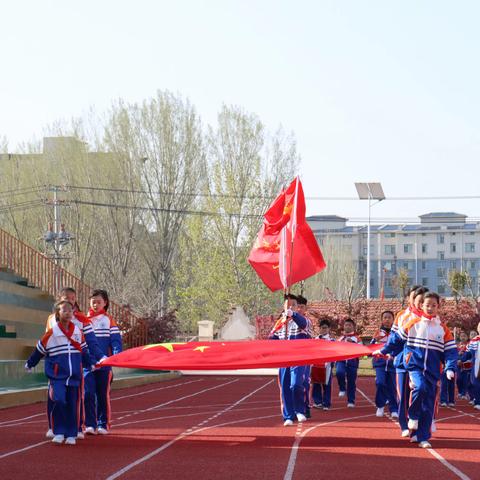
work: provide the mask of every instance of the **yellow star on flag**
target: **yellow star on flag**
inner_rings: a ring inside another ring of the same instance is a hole
[[[210,348],[209,346],[199,346],[194,349],[193,350],[193,351],[197,351],[198,350],[202,352],[203,353],[205,349]]]
[[[144,350],[152,348],[159,346],[163,347],[169,351],[172,352],[174,351],[174,345],[182,345],[186,343],[184,342],[181,342],[177,343],[161,343],[148,345],[142,348]]]

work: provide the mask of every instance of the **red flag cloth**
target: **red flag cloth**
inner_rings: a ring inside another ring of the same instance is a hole
[[[248,260],[266,286],[273,291],[286,288],[319,272],[324,269],[326,265],[314,235],[305,218],[305,200],[302,186],[298,176],[274,201],[265,214],[264,222],[249,256]]]
[[[110,366],[159,370],[220,370],[285,367],[301,365],[320,364],[368,355],[374,350],[378,349],[379,345],[364,345],[347,342],[334,342],[316,339],[304,340],[257,340],[238,342],[207,342],[167,343],[151,345],[130,349],[110,357],[100,364],[104,366]]]

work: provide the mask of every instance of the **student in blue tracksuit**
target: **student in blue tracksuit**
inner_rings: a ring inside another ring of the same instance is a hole
[[[306,421],[305,408],[305,386],[304,388],[306,366],[298,366],[294,367],[279,368],[279,384],[281,393],[282,409],[282,413],[284,421],[284,426],[291,426],[295,420],[302,422]],[[311,325],[309,320],[295,311],[297,304],[297,300],[295,295],[289,294],[285,296],[285,310],[274,326],[270,334],[269,338],[275,340],[287,340],[306,339],[311,338]]]
[[[392,417],[398,419],[398,405],[396,395],[396,374],[392,357],[373,356],[372,359],[372,364],[376,372],[376,390],[375,403],[377,408],[376,417],[383,417],[384,413],[384,409],[387,403]],[[390,334],[394,319],[394,314],[390,311],[384,311],[381,315],[381,325],[371,342],[373,344],[386,344]]]
[[[310,393],[311,387],[310,381],[311,371],[311,365],[305,366],[304,385],[305,407],[305,415],[307,419],[311,417]],[[308,301],[305,297],[301,295],[297,295],[297,305],[296,309],[297,313],[306,318],[307,305]]]
[[[90,434],[98,433],[103,435],[107,434],[110,426],[110,387],[112,380],[112,372],[111,367],[101,367],[92,372],[85,372],[85,422],[86,426],[85,433]],[[107,313],[109,302],[108,293],[104,290],[94,290],[90,298],[90,308],[88,316],[97,339],[100,348],[104,356],[110,356],[122,352],[122,341],[119,329],[115,322]]]
[[[437,314],[439,309],[440,299],[439,295],[433,292],[429,292],[424,295],[422,310],[424,314],[420,317],[414,317],[392,334],[384,347],[372,354],[396,354],[403,350],[404,356],[404,363],[409,375],[409,381],[412,385],[411,402],[408,411],[408,427],[414,433],[410,442],[418,442],[421,448],[431,448],[429,441],[431,434],[431,428],[434,415],[437,386],[441,374],[442,362],[446,363],[447,379],[453,379],[457,368],[458,354],[455,342],[451,332],[446,325],[442,323]]]
[[[467,346],[466,351],[461,357],[461,361],[464,362],[470,361],[473,367],[475,363],[476,358],[479,354],[480,336],[480,322],[478,325],[478,331],[479,335],[471,339]],[[474,368],[470,368],[470,386],[471,384],[469,396],[470,398],[470,403],[473,404],[475,409],[480,410],[480,379],[477,379],[475,375]]]
[[[455,407],[455,387],[456,379],[449,380],[446,375],[446,370],[444,370],[441,375],[440,398],[440,406],[443,407],[449,406],[450,407]]]
[[[313,406],[318,409],[323,408],[323,410],[329,410],[331,406],[331,391],[333,372],[332,363],[327,363],[322,366],[314,366],[314,368],[319,368],[323,370],[323,377],[320,382],[314,380],[312,373],[312,392]],[[328,341],[335,341],[330,335],[330,322],[327,318],[320,321],[320,333],[317,339]]]
[[[359,359],[357,358],[336,362],[336,375],[339,387],[339,397],[343,397],[347,393],[347,406],[352,409],[355,405],[356,391],[356,382],[359,363]],[[347,319],[344,321],[343,334],[337,341],[341,341],[355,343],[361,343],[360,339],[355,332],[355,322],[351,319]]]
[[[457,345],[458,350],[460,359],[459,364],[459,369],[457,377],[457,384],[458,394],[460,399],[467,399],[469,390],[471,370],[472,366],[472,362],[468,360],[464,362],[461,360],[468,346],[469,341],[469,337],[466,331],[462,330],[459,335],[459,342]]]
[[[69,301],[73,306],[73,316],[71,321],[78,327],[83,334],[89,351],[90,357],[98,361],[105,357],[100,349],[94,332],[90,322],[87,318],[81,311],[77,301],[75,288],[65,287],[61,289],[58,297],[58,301]],[[84,398],[83,377],[81,379],[80,390],[79,429],[77,439],[84,439],[83,426]],[[47,413],[49,429],[46,434],[46,438],[53,438],[54,434],[51,428],[51,413],[53,406],[53,402],[48,395],[47,400]],[[46,331],[54,327],[57,322],[57,315],[53,313],[47,318]]]
[[[72,322],[73,316],[73,306],[67,301],[60,301],[55,306],[55,315],[57,320],[53,328],[49,329],[38,343],[35,350],[25,364],[25,369],[29,371],[38,364],[42,357],[45,357],[45,373],[49,381],[48,394],[53,404],[51,412],[51,424],[53,432],[52,442],[58,444],[65,443],[71,445],[75,445],[78,432],[78,411],[80,403],[80,395],[79,388],[82,376],[82,366],[90,368],[93,362],[90,357],[84,337],[80,329]]]

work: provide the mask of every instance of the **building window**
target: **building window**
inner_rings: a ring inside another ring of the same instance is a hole
[[[472,271],[473,270],[476,268],[476,262],[474,261],[470,261],[469,263],[469,267]]]
[[[366,239],[368,235],[367,233],[363,233],[362,236],[365,240]]]
[[[422,253],[425,254],[427,253],[427,248],[428,244],[424,243],[422,243]]]
[[[452,260],[449,262],[449,266],[450,270],[456,270],[456,260]]]
[[[413,251],[413,244],[404,244],[404,253],[412,253]]]
[[[403,233],[404,238],[405,237],[409,237],[411,235],[407,233]]]
[[[395,255],[395,250],[396,252],[395,245],[386,245],[384,246],[385,250],[385,255]]]
[[[387,238],[395,238],[395,233],[385,233],[384,237]]]
[[[426,270],[427,268],[427,262],[423,261],[422,260],[421,265],[422,270]]]
[[[350,238],[353,236],[350,234],[345,234],[341,236],[344,238]]]
[[[468,253],[474,253],[475,251],[475,243],[466,243],[465,246],[465,252]]]
[[[444,278],[445,276],[445,269],[441,267],[438,267],[437,270],[437,277],[440,278]]]
[[[428,235],[425,233],[420,234],[423,236],[424,236]]]
[[[365,256],[369,253],[367,252],[368,248],[367,247],[363,247],[363,255]]]
[[[405,261],[403,262],[403,266],[402,268],[406,270],[413,270],[413,261]]]
[[[451,235],[454,236],[457,234],[454,232],[452,232]]]
[[[437,293],[438,292],[440,294],[445,294],[445,285],[441,284],[442,285],[438,285]]]
[[[437,254],[437,259],[440,260],[444,260],[445,258],[445,253],[442,251],[438,251]]]
[[[450,243],[450,253],[456,253],[457,249],[456,248],[456,243]]]
[[[437,234],[437,243],[440,244],[444,244],[445,242],[445,234],[441,233]]]
[[[392,269],[392,262],[391,262],[388,261],[384,263],[384,269],[387,271],[391,271]]]

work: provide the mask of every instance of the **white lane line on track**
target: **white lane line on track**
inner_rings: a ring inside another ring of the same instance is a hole
[[[38,413],[40,414],[36,414],[21,418],[9,420],[1,422],[0,421],[0,426],[1,426],[12,423],[24,421],[22,420],[29,420],[29,419],[44,415],[44,413]]]
[[[201,422],[197,425],[186,430],[174,438],[157,449],[142,457],[119,470],[107,478],[106,480],[113,480],[121,476],[128,471],[142,463],[143,463],[165,450],[178,441],[193,434],[206,430],[213,427],[198,428],[208,422],[231,410],[244,401],[259,391],[263,389],[272,383],[273,383],[273,379],[259,387],[216,414]]]
[[[50,441],[48,440],[36,444],[25,447],[24,448],[13,451],[0,455],[0,459],[19,453],[26,451],[45,444],[50,443]]]
[[[432,448],[423,449],[431,455],[438,460],[448,469],[462,480],[471,480],[471,478],[469,477],[456,467],[450,463],[435,450]],[[367,395],[357,388],[361,395],[365,397],[374,407],[376,403],[372,401]],[[391,418],[389,418],[391,421],[397,423]]]
[[[152,410],[153,409],[163,405],[166,405],[174,401],[178,401],[182,399],[189,398],[214,389],[223,386],[239,381],[236,379],[210,388],[204,389],[189,395],[183,397],[179,399],[178,398],[169,402],[155,406],[145,410],[137,411],[135,412],[139,413]],[[32,445],[28,446],[18,450],[7,453],[0,457],[0,459],[8,456],[23,452],[24,451],[49,443],[49,441],[45,441]],[[125,418],[124,416],[120,418]],[[131,415],[126,415],[129,416]]]
[[[110,400],[115,401],[138,396],[150,393],[168,389],[175,388],[186,385],[190,384],[204,381],[203,379],[199,379],[197,380],[193,380],[185,382],[156,388],[141,392],[136,393],[113,398]]]
[[[296,460],[300,446],[301,440],[308,434],[315,429],[319,427],[325,426],[347,421],[365,418],[375,416],[375,414],[367,414],[359,416],[351,417],[347,417],[327,422],[319,423],[312,426],[302,432],[298,435],[298,429],[297,431],[294,443],[292,446],[290,457],[284,477],[284,480],[292,480],[294,471]]]
[[[117,421],[132,416],[139,414],[148,412],[173,403],[182,400],[196,396],[202,393],[216,389],[233,383],[238,382],[238,378],[227,382],[204,389],[194,393],[159,404],[149,408],[135,411],[132,413],[117,418]]]

